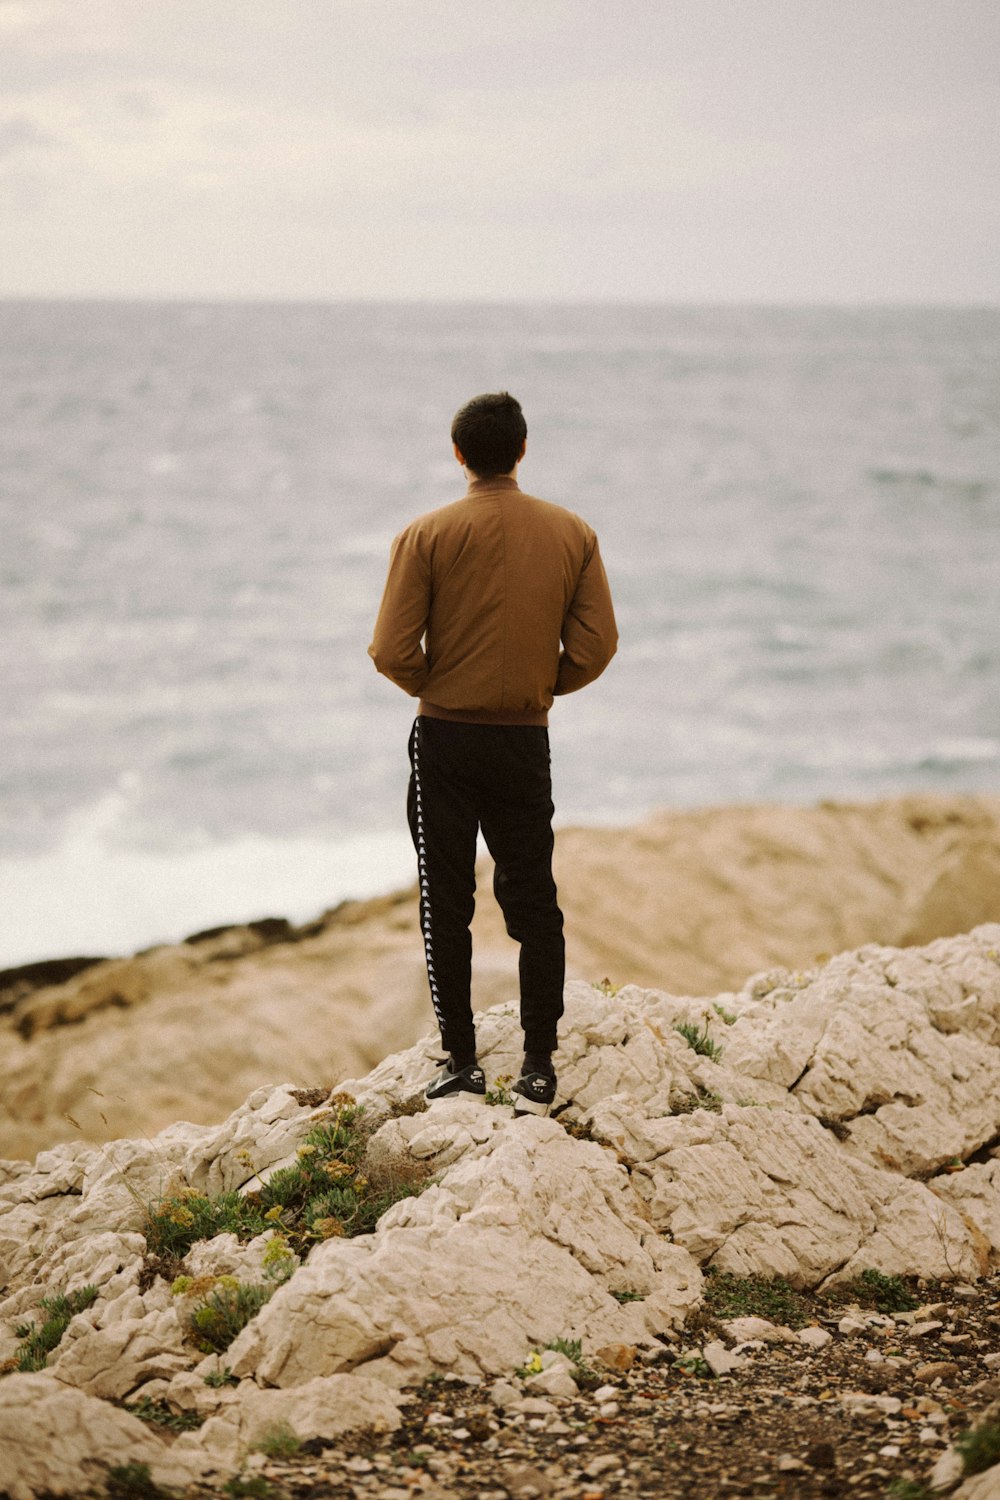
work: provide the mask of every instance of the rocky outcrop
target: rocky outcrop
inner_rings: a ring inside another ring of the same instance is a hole
[[[510,1378],[534,1348],[577,1340],[587,1358],[632,1358],[674,1337],[701,1300],[707,1270],[785,1277],[798,1288],[831,1288],[865,1269],[973,1283],[1000,1260],[1000,925],[912,950],[866,947],[810,971],[768,971],[711,1001],[576,983],[567,987],[556,1117],[515,1119],[502,1091],[520,1056],[520,1030],[510,1005],[479,1017],[479,1056],[495,1089],[490,1102],[454,1098],[424,1112],[417,1105],[437,1051],[429,1039],[343,1086],[379,1125],[367,1143],[366,1172],[424,1186],[383,1213],[373,1233],[317,1242],[224,1352],[206,1356],[195,1346],[168,1268],[150,1257],[143,1231],[148,1207],[164,1193],[254,1191],[279,1167],[293,1164],[326,1104],[289,1086],[259,1088],[221,1125],[176,1124],[152,1139],[64,1146],[0,1169],[0,1359],[15,1357],[44,1297],[95,1287],[95,1300],[73,1316],[40,1374],[8,1373],[0,1383],[0,1486],[16,1496],[69,1493],[109,1463],[146,1462],[159,1482],[236,1473],[263,1432],[284,1423],[303,1438],[398,1423],[401,1389],[436,1371],[474,1380]],[[191,1275],[260,1282],[274,1232],[241,1244],[232,1232],[196,1243],[181,1268]],[[168,1447],[113,1402],[142,1398],[199,1414],[204,1422]],[[564,1384],[571,1372],[551,1364],[538,1378]]]
[[[301,929],[277,919],[207,933],[130,958],[32,966],[0,975],[0,1155],[28,1157],[62,1139],[100,1141],[158,1131],[179,1117],[208,1123],[277,1075],[306,1087],[365,1072],[388,1054],[413,1044],[430,1022],[414,890],[368,902],[345,904]],[[816,808],[734,807],[659,815],[632,829],[561,829],[556,840],[556,872],[567,919],[569,973],[576,978],[628,980],[680,993],[709,994],[741,984],[745,974],[777,965],[799,968],[866,942],[918,945],[1000,918],[1000,799],[911,796],[872,804],[824,804]],[[486,1009],[516,993],[516,950],[503,931],[493,900],[480,900],[475,921],[477,1005]]]

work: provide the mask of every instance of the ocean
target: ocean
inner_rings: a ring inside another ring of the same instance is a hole
[[[1000,775],[1000,310],[618,306],[205,304],[0,302],[0,967],[69,954],[125,952],[220,923],[278,914],[304,920],[341,899],[391,888],[414,878],[403,813],[412,702],[376,674],[366,653],[392,536],[414,515],[458,498],[465,489],[448,437],[453,410],[478,390],[509,388],[522,400],[530,430],[521,487],[580,511],[598,531],[619,614],[621,652],[598,684],[555,705],[550,733],[560,823],[625,824],[655,809],[735,802],[870,798],[910,790],[997,792]]]

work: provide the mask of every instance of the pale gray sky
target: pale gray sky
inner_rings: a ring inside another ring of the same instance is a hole
[[[681,301],[1000,302],[1000,0],[509,0],[486,6],[464,0],[0,0],[0,295],[334,298],[620,299]]]

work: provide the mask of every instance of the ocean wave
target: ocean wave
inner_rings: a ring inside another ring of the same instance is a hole
[[[413,879],[413,852],[406,829],[335,839],[244,836],[227,842],[170,853],[115,847],[112,838],[121,816],[122,794],[113,792],[78,817],[63,844],[45,853],[6,859],[0,869],[0,908],[4,915],[0,944],[0,968],[74,954],[118,954],[180,939],[196,930],[279,915],[301,923],[341,900],[366,898],[407,884]]]

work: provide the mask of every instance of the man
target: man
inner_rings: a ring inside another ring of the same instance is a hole
[[[528,433],[519,402],[505,392],[477,396],[456,413],[451,432],[454,452],[469,481],[466,497],[413,521],[392,544],[388,576],[369,653],[379,671],[421,702],[410,738],[409,823],[418,859],[421,922],[431,997],[448,1062],[425,1091],[430,1101],[458,1093],[485,1094],[485,1077],[478,1065],[471,1001],[471,922],[474,910],[476,839],[480,827],[495,864],[494,889],[509,934],[519,942],[520,1011],[526,1057],[514,1089],[518,1111],[547,1114],[556,1094],[554,1063],[565,973],[563,922],[551,869],[553,834],[547,714],[555,696],[580,689],[600,675],[616,651],[617,633],[610,594],[594,531],[574,513],[521,492],[516,478]]]

